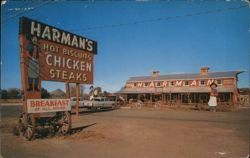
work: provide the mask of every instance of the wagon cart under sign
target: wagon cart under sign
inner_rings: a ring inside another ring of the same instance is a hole
[[[76,113],[78,116],[79,100],[79,84],[93,84],[93,79],[94,55],[97,54],[97,42],[92,40],[57,28],[25,17],[21,17],[20,20],[19,36],[20,42],[20,56],[22,80],[23,100],[23,112],[20,117],[18,123],[18,132],[30,141],[40,128],[47,128],[56,133],[67,134],[71,128],[71,113],[70,98],[69,83],[76,83]],[[41,99],[42,81],[46,81],[65,82],[66,88],[66,94],[67,98],[63,99]]]
[[[42,128],[46,128],[53,133],[62,134],[66,134],[70,131],[71,127],[71,111],[70,100],[68,99],[28,99],[27,102],[27,112],[22,113],[18,121],[18,131],[20,135],[24,136],[27,140],[31,140],[36,132],[37,131]]]

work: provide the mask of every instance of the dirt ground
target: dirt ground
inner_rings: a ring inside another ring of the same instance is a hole
[[[73,115],[72,119],[73,123],[73,134],[66,136],[59,136],[47,138],[38,138],[32,141],[26,141],[21,137],[12,135],[12,130],[16,123],[18,116],[21,112],[21,106],[15,106],[1,106],[1,155],[5,158],[83,158],[180,158],[246,158],[249,152],[249,130],[250,108],[239,109],[234,112],[220,112],[212,113],[204,111],[184,111],[164,109],[163,110],[149,109],[127,109],[109,110],[93,112],[82,112],[79,117]]]

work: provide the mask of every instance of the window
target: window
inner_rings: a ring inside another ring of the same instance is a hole
[[[222,80],[217,80],[217,85],[222,85]]]
[[[171,81],[171,86],[174,86],[174,81]]]
[[[144,85],[144,87],[148,87],[149,83],[147,82],[145,82]]]
[[[205,84],[205,80],[201,80],[200,82],[200,86],[204,86]]]
[[[157,82],[156,85],[156,87],[160,87],[161,86],[161,82]]]
[[[134,83],[134,87],[138,86],[137,85],[137,83]]]
[[[189,81],[184,81],[184,86],[189,86]]]

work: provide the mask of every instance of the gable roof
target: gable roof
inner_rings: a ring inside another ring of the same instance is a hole
[[[174,74],[160,75],[156,77],[150,76],[143,76],[131,77],[126,81],[128,82],[145,81],[151,81],[174,80],[188,80],[199,79],[216,78],[230,78],[237,77],[237,75],[245,71],[225,71],[223,72],[208,72],[208,74],[206,75],[202,75],[199,73],[192,73]]]

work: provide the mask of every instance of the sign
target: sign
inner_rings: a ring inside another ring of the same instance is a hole
[[[51,112],[66,111],[70,111],[71,109],[70,103],[70,99],[28,99],[27,101],[27,105],[28,113],[36,113]]]
[[[21,51],[24,64],[24,76],[28,76],[27,80],[29,87],[28,89],[34,91],[39,90],[39,84],[41,80],[67,82],[85,84],[93,84],[93,73],[94,63],[93,65],[94,56],[97,52],[97,42],[94,41],[85,37],[80,36],[37,21],[24,17],[20,18],[20,28],[19,30],[21,47]]]
[[[193,87],[200,86],[210,86],[211,84],[212,83],[218,81],[215,79],[201,79],[199,80],[171,80],[157,81],[153,81],[135,82],[127,82],[125,86],[127,88],[156,88],[173,87],[171,86],[180,87],[185,87],[189,86]],[[223,84],[228,84],[232,85],[233,84],[233,80],[225,80],[224,79]],[[204,83],[205,84],[201,84],[202,80]]]
[[[223,85],[233,85],[234,84],[234,80],[232,79],[225,79],[227,80],[223,80]]]

